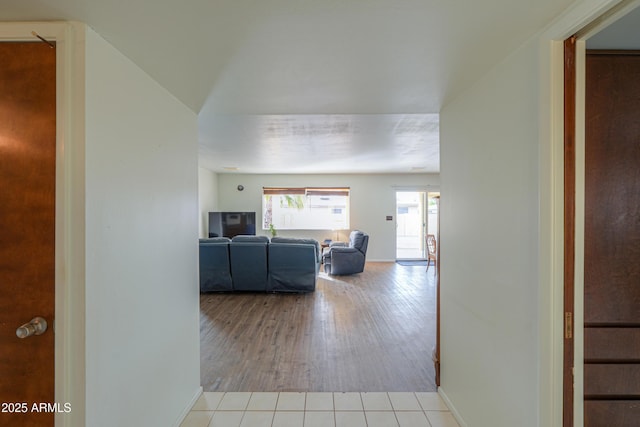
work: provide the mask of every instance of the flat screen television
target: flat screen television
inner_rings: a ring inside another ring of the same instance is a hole
[[[237,235],[256,235],[256,212],[209,212],[209,237],[225,237],[232,238]]]

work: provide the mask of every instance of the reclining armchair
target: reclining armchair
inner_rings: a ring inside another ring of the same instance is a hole
[[[330,247],[325,249],[323,255],[324,270],[327,274],[336,275],[345,275],[363,272],[364,268],[369,236],[361,231],[355,230],[350,233],[349,242],[336,242],[331,244]]]

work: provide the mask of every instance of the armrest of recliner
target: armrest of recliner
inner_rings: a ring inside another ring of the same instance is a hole
[[[330,248],[337,247],[348,247],[348,243],[346,242],[334,241],[336,242],[331,242],[329,245]]]
[[[362,254],[361,253],[358,249],[352,247],[342,246],[338,246],[334,247],[331,247],[329,251],[330,253],[337,254],[358,253]]]
[[[337,245],[339,246],[329,246],[331,247],[325,249],[323,253],[323,259],[332,258],[333,254],[340,253],[345,253],[360,252],[356,249],[351,247],[343,246]]]

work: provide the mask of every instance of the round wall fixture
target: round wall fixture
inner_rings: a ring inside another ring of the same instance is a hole
[[[242,191],[244,190],[244,186],[242,185],[238,185],[237,188],[238,191]]]

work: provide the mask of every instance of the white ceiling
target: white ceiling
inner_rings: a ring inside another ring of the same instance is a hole
[[[640,7],[638,7],[616,21],[588,39],[587,44],[587,49],[613,49],[636,50],[640,50]]]
[[[200,120],[201,135],[215,137],[210,140],[205,139],[201,145],[201,165],[215,170],[253,173],[338,173],[438,172],[439,163],[438,114],[300,115],[229,115],[213,114],[210,120]]]
[[[199,115],[201,165],[216,171],[227,171],[226,166],[249,173],[439,172],[438,114],[441,106],[566,8],[573,0],[129,0],[0,0],[1,20],[76,20],[85,22]]]

